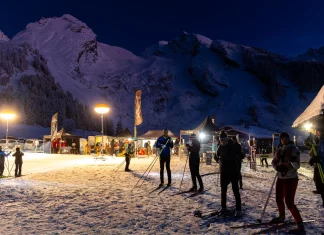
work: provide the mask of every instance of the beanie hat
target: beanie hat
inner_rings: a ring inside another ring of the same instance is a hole
[[[228,137],[225,131],[223,129],[220,133],[220,141],[224,141],[228,140]]]
[[[286,138],[290,139],[290,137],[288,133],[286,132],[281,132],[280,135],[280,140],[282,138]]]

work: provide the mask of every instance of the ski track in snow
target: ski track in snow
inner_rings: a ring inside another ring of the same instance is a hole
[[[27,154],[24,160],[22,178],[9,178],[0,180],[1,193],[0,222],[2,234],[216,234],[250,234],[261,229],[255,228],[230,229],[230,226],[242,225],[245,221],[251,223],[260,216],[274,175],[272,168],[263,168],[259,167],[257,172],[250,171],[246,164],[242,164],[244,188],[241,192],[242,202],[245,206],[244,217],[238,219],[230,218],[216,218],[210,220],[210,226],[200,226],[204,221],[193,216],[193,211],[198,209],[204,211],[220,208],[220,187],[216,185],[216,175],[203,176],[205,187],[209,191],[195,197],[184,199],[188,194],[173,196],[179,189],[185,158],[180,161],[178,157],[172,157],[171,167],[174,186],[158,195],[158,191],[149,194],[159,183],[159,167],[157,162],[153,168],[147,181],[139,188],[135,188],[132,194],[130,191],[151,162],[154,157],[148,158],[132,159],[130,167],[134,172],[124,172],[122,166],[116,174],[115,169],[125,158],[109,158],[105,161],[95,160],[91,156]],[[317,219],[314,223],[306,224],[306,229],[309,234],[318,234],[324,231],[324,210],[321,206],[321,200],[319,195],[313,195],[314,185],[312,180],[300,175],[300,179],[296,199],[296,203],[304,219]],[[277,214],[274,192],[265,215],[264,222],[269,220]],[[192,186],[188,166],[181,189],[186,190]],[[215,172],[216,162],[211,167],[201,162],[201,174]],[[230,184],[228,190],[228,208],[235,208],[235,202]],[[292,220],[291,213],[287,211],[287,219]],[[285,233],[284,228],[277,233]],[[11,166],[13,161],[9,157]]]

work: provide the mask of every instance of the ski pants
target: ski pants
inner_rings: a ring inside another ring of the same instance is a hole
[[[15,163],[15,176],[21,176],[22,163]]]
[[[1,162],[0,165],[0,176],[2,176],[4,171],[4,162]]]
[[[171,176],[170,163],[171,157],[169,156],[160,156],[160,179],[161,183],[164,183],[164,165],[166,165],[166,167],[168,178],[168,184],[171,184]]]
[[[264,164],[263,162],[265,161],[266,165],[267,168],[268,166],[267,158],[261,158],[261,165],[263,168]]]
[[[276,182],[276,201],[279,211],[279,215],[285,215],[285,204],[290,211],[296,223],[298,223],[302,222],[302,219],[298,209],[297,208],[294,202],[295,195],[298,183],[298,178],[282,179],[278,178]]]
[[[128,155],[125,155],[125,161],[126,163],[125,170],[129,170],[130,160],[130,155],[126,154]]]
[[[197,185],[196,178],[198,181],[201,189],[202,187],[203,189],[203,182],[199,172],[200,163],[200,159],[198,154],[196,157],[189,158],[189,166],[191,174],[192,181],[194,189],[195,188],[197,188]]]
[[[230,183],[231,183],[233,192],[235,197],[236,205],[236,209],[237,211],[241,211],[241,201],[238,183],[238,177],[234,174],[230,172],[228,173],[222,173],[220,174],[221,192],[221,206],[222,208],[226,208],[227,194],[227,188]]]

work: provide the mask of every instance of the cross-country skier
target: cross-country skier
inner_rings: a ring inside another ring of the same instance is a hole
[[[0,177],[3,177],[4,167],[5,161],[5,157],[9,156],[11,153],[12,152],[10,152],[6,154],[6,153],[2,151],[2,147],[0,145]]]
[[[238,177],[237,156],[239,155],[238,148],[234,146],[232,140],[228,139],[226,132],[222,130],[219,137],[221,143],[217,150],[216,158],[215,160],[221,164],[219,164],[220,172],[221,194],[221,207],[222,205],[221,213],[226,213],[227,188],[230,183],[232,184],[232,190],[233,190],[236,202],[236,209],[235,216],[238,217],[242,216],[241,207],[241,201],[238,183]]]
[[[199,173],[200,161],[199,150],[200,152],[200,142],[197,140],[196,135],[197,134],[191,134],[190,139],[191,143],[190,144],[188,143],[186,144],[189,154],[189,167],[190,169],[193,186],[189,191],[189,192],[193,192],[197,190],[197,184],[196,179],[198,180],[199,184],[200,187],[198,191],[201,192],[204,190],[203,182],[201,177]]]
[[[125,167],[125,171],[130,172],[128,171],[132,171],[129,168],[131,158],[131,154],[133,154],[134,153],[133,148],[131,143],[129,143],[126,149],[125,158],[126,165]]]
[[[313,146],[310,152],[311,159],[310,160],[310,165],[314,166],[314,180],[316,187],[316,194],[321,194],[322,199],[323,203],[323,209],[324,207],[324,184],[321,179],[319,166],[323,172],[324,168],[324,129],[316,128],[316,133],[317,137],[315,140],[315,144],[313,149]]]
[[[272,163],[273,168],[278,172],[278,177],[276,183],[276,200],[279,212],[279,216],[273,219],[272,222],[283,222],[285,219],[285,203],[294,218],[297,225],[296,229],[290,231],[291,233],[296,232],[301,233],[305,233],[305,229],[301,215],[294,202],[295,195],[298,183],[298,175],[297,171],[300,167],[300,152],[296,147],[293,141],[291,141],[288,133],[283,131],[280,135],[280,139],[281,145],[279,146]]]
[[[156,142],[156,148],[158,148],[160,152],[160,179],[161,183],[160,183],[159,187],[162,187],[164,184],[164,165],[165,163],[168,177],[168,182],[167,187],[171,186],[171,173],[170,166],[171,154],[171,150],[173,147],[173,142],[171,138],[171,137],[168,136],[168,130],[166,129],[163,130],[163,135],[158,138]]]
[[[11,156],[15,157],[15,177],[19,177],[21,176],[22,166],[23,161],[22,158],[24,154],[24,153],[21,152],[19,147],[17,147],[16,150],[16,152]]]
[[[244,159],[245,155],[242,150],[242,148],[241,144],[239,144],[236,137],[234,136],[233,135],[232,139],[234,146],[238,149],[236,150],[238,154],[237,157],[237,162],[238,176],[238,180],[240,188],[241,189],[243,188],[242,175],[241,173],[242,161]]]

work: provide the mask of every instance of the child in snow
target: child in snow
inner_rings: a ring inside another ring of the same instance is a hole
[[[21,152],[19,146],[18,148],[17,146],[16,151],[12,156],[15,157],[15,177],[19,177],[21,176],[22,162],[23,164],[22,156],[25,154]]]

